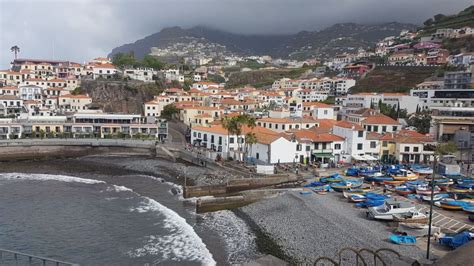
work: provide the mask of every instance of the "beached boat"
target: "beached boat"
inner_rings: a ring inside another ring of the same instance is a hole
[[[412,236],[395,235],[391,235],[389,238],[391,242],[401,245],[415,245],[416,243],[416,237]]]
[[[474,205],[469,205],[467,204],[463,206],[462,209],[467,212],[470,213],[474,213]]]
[[[314,193],[312,191],[304,190],[299,192],[301,196],[302,195],[310,195]]]
[[[373,176],[368,176],[364,177],[364,181],[368,182],[369,183],[373,182],[380,183],[385,182],[383,181],[388,181],[393,180],[393,178],[384,174],[376,173],[378,174],[371,175]]]
[[[433,196],[433,201],[435,202],[441,200],[445,198],[449,198],[451,196],[448,194],[437,194]],[[425,201],[429,201],[427,202],[431,201],[431,195],[426,195],[421,198]]]
[[[433,169],[431,167],[418,165],[413,165],[411,168],[411,170],[419,175],[424,176],[433,174]]]
[[[422,195],[431,195],[431,186],[427,185],[421,185],[416,187],[416,193]],[[435,186],[433,192],[435,194],[437,194],[441,192],[440,188],[437,186]]]
[[[397,228],[396,231],[400,233],[402,233],[413,236],[418,236],[420,237],[429,235],[428,234],[429,228],[429,224],[411,223],[399,223]],[[440,233],[440,227],[432,226],[431,231],[431,235],[438,233]]]
[[[460,201],[452,199],[443,199],[439,201],[439,206],[444,209],[449,210],[460,210],[464,207],[463,206],[467,205],[467,203],[463,201]]]
[[[451,248],[451,249],[455,249],[469,242],[473,239],[474,239],[474,233],[472,233],[468,231],[464,231],[452,236],[447,236],[439,238],[439,244],[447,246]]]
[[[395,214],[393,215],[393,219],[395,222],[412,223],[416,223],[423,224],[428,222],[428,216],[415,210],[416,211],[412,211],[405,213]]]
[[[453,193],[468,193],[473,191],[470,189],[465,188],[461,187],[460,188],[457,184],[456,186],[448,188],[448,190],[446,191]]]
[[[356,202],[363,202],[367,200],[368,199],[364,196],[359,194],[354,194],[352,195],[351,195],[349,199],[351,200],[349,201]]]
[[[333,174],[327,177],[324,177],[320,178],[320,182],[327,183],[336,183],[344,181],[344,178],[340,175],[336,173],[337,174]]]
[[[393,214],[402,214],[417,210],[412,202],[406,201],[400,201],[391,199],[387,199],[383,205],[369,208],[367,213],[368,217],[375,219],[384,220],[393,220]]]
[[[380,194],[370,192],[363,194],[367,199],[371,200],[382,201],[386,199],[387,197],[387,196]]]
[[[365,189],[352,189],[351,187],[351,189],[343,191],[343,194],[344,198],[349,198],[353,195],[361,195],[367,192]]]
[[[391,175],[394,180],[405,181],[415,180],[418,179],[418,175],[409,170],[403,169],[402,168],[398,174]]]
[[[406,181],[400,180],[394,180],[392,177],[392,180],[386,180],[382,182],[383,184],[388,185],[399,185],[405,182]]]
[[[359,174],[359,168],[350,168],[346,170],[345,175],[348,176],[358,176]]]
[[[368,199],[362,202],[356,203],[356,206],[359,207],[365,208],[370,207],[374,207],[383,205],[386,202],[383,200],[374,200]]]
[[[394,191],[399,194],[403,196],[407,196],[408,194],[412,194],[415,190],[409,187],[405,186],[398,186],[400,187],[396,187]]]

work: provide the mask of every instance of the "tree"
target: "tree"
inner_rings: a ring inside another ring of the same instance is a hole
[[[10,50],[12,51],[10,52],[13,52],[15,56],[15,59],[17,59],[17,55],[20,51],[20,49],[17,45],[13,45],[15,46],[12,46]]]
[[[151,55],[146,55],[141,62],[141,65],[145,67],[153,68],[153,69],[157,70],[161,69],[165,67],[165,63],[159,60],[155,57]]]
[[[165,106],[161,112],[161,117],[168,119],[172,119],[174,115],[179,113],[180,111],[180,109],[175,106],[173,105],[175,104],[170,104]]]
[[[251,152],[253,145],[257,143],[257,138],[255,134],[256,133],[250,132],[245,135],[245,149],[244,147],[245,153],[245,158],[247,158],[249,153],[249,147]]]
[[[439,22],[440,21],[446,17],[444,14],[438,14],[434,16],[434,20],[435,22]]]
[[[449,142],[441,143],[440,143],[436,146],[435,153],[436,154],[441,156],[446,155],[451,155],[457,152],[457,147],[456,143],[452,141],[447,141]]]
[[[113,56],[112,60],[112,64],[118,67],[122,68],[125,66],[136,66],[139,64],[138,63],[135,58],[133,52],[131,52],[127,54],[123,53],[118,53]]]
[[[253,117],[247,114],[243,114],[236,117],[228,118],[223,119],[223,126],[228,132],[228,136],[230,135],[234,135],[237,137],[237,141],[238,151],[241,152],[242,150],[242,143],[244,139],[241,138],[243,127],[245,126],[249,127],[253,129],[256,125],[256,119]]]
[[[418,133],[426,134],[429,133],[431,125],[431,117],[430,112],[425,110],[417,114],[413,114],[408,120],[408,125],[411,126],[416,127]]]

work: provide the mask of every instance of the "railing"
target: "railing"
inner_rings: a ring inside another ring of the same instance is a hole
[[[22,258],[26,258],[28,261],[28,265],[32,265],[35,262],[41,262],[43,266],[50,265],[55,265],[57,266],[62,265],[77,266],[80,264],[76,264],[68,262],[52,259],[28,254],[9,250],[1,249],[0,250],[0,265],[4,265],[3,264],[5,260],[14,262],[16,266],[20,261],[21,263],[22,259]]]

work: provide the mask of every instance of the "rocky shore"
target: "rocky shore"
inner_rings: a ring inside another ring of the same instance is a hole
[[[320,195],[314,194],[303,196],[296,192],[288,192],[281,196],[255,203],[241,208],[242,216],[247,218],[276,243],[276,247],[267,251],[274,253],[273,255],[278,256],[295,263],[313,263],[318,258],[324,256],[337,260],[339,250],[346,247],[350,247],[358,249],[365,248],[376,250],[382,248],[389,248],[397,251],[404,256],[417,259],[423,257],[424,252],[415,246],[403,246],[392,244],[387,240],[391,232],[388,223],[366,219],[365,210],[355,208],[339,195],[335,194]],[[354,254],[345,256],[354,258]]]

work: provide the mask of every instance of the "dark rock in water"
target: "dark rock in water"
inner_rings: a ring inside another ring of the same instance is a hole
[[[179,195],[181,192],[182,191],[178,188],[171,188],[171,193],[174,195]]]

